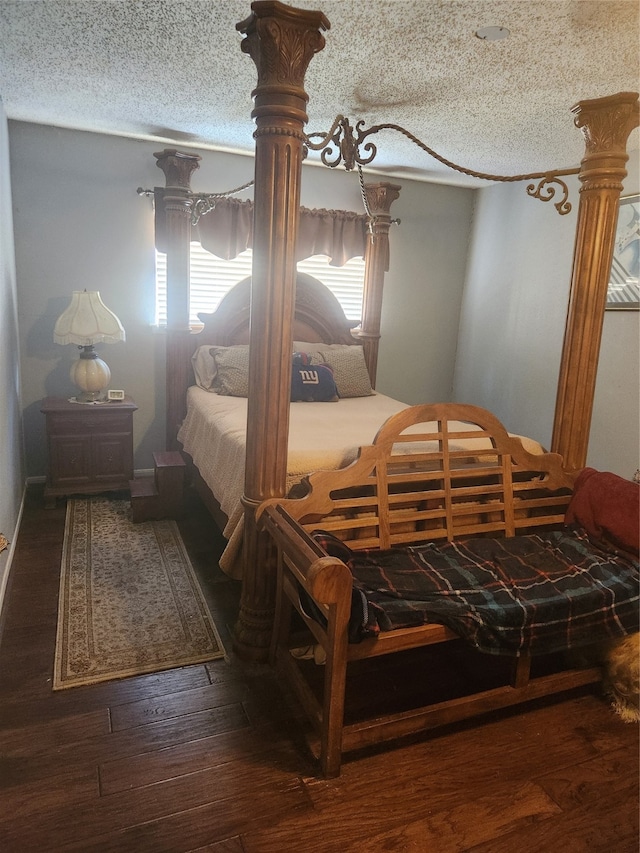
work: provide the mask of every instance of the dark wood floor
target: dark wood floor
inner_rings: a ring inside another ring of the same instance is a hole
[[[347,760],[338,780],[322,781],[300,745],[297,726],[268,667],[245,665],[234,659],[52,694],[51,687],[59,573],[65,509],[43,510],[40,491],[34,488],[28,497],[3,613],[0,652],[0,849],[6,853],[69,851],[133,851],[137,853],[322,853],[382,851],[505,853],[598,851],[636,853],[638,846],[638,727],[622,723],[597,694],[583,691],[563,700],[541,702],[523,712],[502,713]],[[235,619],[239,589],[214,567],[221,541],[195,502],[181,526],[193,562],[202,577],[219,628],[230,649],[229,626]]]

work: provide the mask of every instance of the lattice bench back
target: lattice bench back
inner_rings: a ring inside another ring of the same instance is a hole
[[[308,530],[319,526],[335,534],[353,548],[389,548],[423,541],[446,540],[473,535],[508,536],[562,524],[574,480],[562,467],[559,454],[532,454],[525,451],[519,439],[510,437],[500,422],[483,408],[460,404],[431,404],[407,408],[388,420],[377,435],[373,445],[362,448],[358,459],[344,470],[314,473],[307,478],[308,493],[304,498],[270,501],[279,503]]]

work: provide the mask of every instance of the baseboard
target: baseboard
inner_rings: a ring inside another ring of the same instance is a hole
[[[140,478],[144,477],[153,476],[154,472],[153,467],[148,469],[134,469],[134,478]],[[26,479],[27,486],[30,485],[43,484],[47,481],[45,476],[33,476]]]

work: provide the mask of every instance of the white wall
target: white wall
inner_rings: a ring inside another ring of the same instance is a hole
[[[454,399],[483,406],[496,414],[511,431],[528,435],[548,446],[550,442],[569,287],[573,239],[575,231],[575,213],[560,217],[551,206],[527,197],[523,184],[506,184],[482,189],[478,193],[460,326],[454,388]]]
[[[573,213],[561,218],[551,206],[527,197],[523,184],[491,187],[477,191],[391,178],[403,188],[391,211],[402,223],[391,230],[391,266],[385,286],[377,389],[410,403],[454,399],[481,404],[495,412],[512,431],[529,434],[549,446],[568,295],[577,205],[576,180],[572,185]],[[152,329],[154,288],[153,219],[150,199],[138,197],[136,188],[165,184],[152,153],[163,146],[148,142],[9,121],[17,276],[19,339],[27,474],[44,475],[46,458],[41,400],[45,395],[74,393],[67,373],[76,349],[53,344],[53,325],[75,289],[96,288],[126,326],[127,342],[100,349],[112,372],[112,387],[122,387],[138,401],[134,439],[136,469],[152,466],[151,452],[164,447],[164,336]],[[638,465],[638,312],[607,312],[588,464],[630,476]],[[307,206],[362,210],[357,174],[313,166],[303,167],[302,203]],[[242,184],[253,176],[252,157],[200,151],[203,159],[192,180],[193,190],[215,192]],[[15,388],[18,366],[15,356],[18,337],[10,322],[16,299],[0,320],[9,326],[0,343],[5,352],[1,382]],[[630,163],[626,193],[638,185],[637,161]],[[3,299],[12,300],[4,261]],[[19,413],[3,427],[18,435]]]
[[[453,398],[482,405],[495,413],[511,431],[528,434],[548,447],[551,440],[558,378],[568,301],[578,204],[578,180],[569,180],[573,210],[569,215],[559,216],[551,205],[527,198],[522,184],[494,186],[479,191],[461,318]],[[639,387],[638,380],[639,312],[607,312],[605,316],[599,369],[587,464],[629,478],[638,466]],[[637,152],[629,162],[629,174],[623,195],[638,190]]]
[[[613,471],[627,478],[632,477],[640,465],[640,311],[605,311],[602,341],[596,385],[587,463],[596,468]],[[632,154],[627,165],[628,176],[624,183],[623,197],[640,191],[640,153],[636,150]]]
[[[19,361],[16,283],[11,203],[11,190],[9,166],[9,143],[6,118],[3,106],[0,99],[0,531],[13,545],[19,517],[24,479],[22,459],[22,430],[19,391]],[[0,609],[5,591],[12,547],[0,553]]]
[[[377,374],[377,390],[412,404],[450,401],[452,392],[460,307],[462,299],[475,191],[439,185],[431,185],[403,181],[402,194],[391,210],[401,221],[400,227],[392,227],[390,269],[386,279],[381,324],[380,359]]]
[[[135,468],[150,468],[152,451],[164,448],[164,336],[152,329],[154,294],[153,218],[150,199],[138,197],[136,187],[164,186],[164,175],[157,167],[153,152],[164,147],[155,143],[14,122],[9,122],[19,304],[20,352],[27,466],[29,476],[43,475],[46,464],[44,418],[39,409],[43,396],[75,393],[68,377],[69,365],[76,356],[75,348],[53,344],[53,327],[74,289],[96,289],[121,320],[127,333],[127,342],[100,347],[100,353],[112,370],[112,385],[132,395],[140,408],[134,419]],[[385,285],[378,389],[410,403],[448,399],[452,389],[455,348],[474,190],[393,180],[403,188],[391,212],[403,222],[392,230],[391,268]],[[357,173],[304,166],[301,199],[304,206],[363,211]],[[238,186],[253,178],[253,158],[200,150],[203,160],[191,179],[194,191],[219,192]]]

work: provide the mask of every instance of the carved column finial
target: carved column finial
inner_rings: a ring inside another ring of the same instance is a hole
[[[303,87],[307,68],[314,55],[323,49],[325,40],[320,31],[330,29],[330,23],[321,12],[311,12],[293,8],[275,0],[263,0],[252,3],[252,14],[235,27],[246,36],[241,45],[241,50],[250,55],[256,66],[258,74],[258,84],[251,94],[256,100],[256,107],[251,117],[258,117],[260,105],[258,99],[265,96],[276,96],[268,99],[276,102],[288,93],[303,99],[305,103],[308,99]],[[306,123],[307,116],[300,118]]]
[[[254,213],[249,384],[244,503],[243,563],[244,569],[239,618],[235,627],[234,646],[243,658],[266,661],[272,627],[275,596],[275,570],[264,537],[259,538],[255,517],[256,506],[267,497],[286,495],[286,486],[293,316],[295,301],[295,251],[299,214],[301,169],[304,150],[307,96],[303,86],[305,73],[312,56],[325,45],[319,29],[329,29],[329,23],[322,13],[294,9],[274,0],[252,3],[252,15],[236,26],[246,36],[240,47],[252,57],[258,72],[252,115],[256,122]]]
[[[365,273],[362,317],[360,330],[358,336],[362,343],[366,362],[372,385],[375,389],[380,333],[380,322],[384,280],[384,276],[389,267],[389,232],[392,220],[390,214],[391,205],[400,195],[401,186],[385,182],[363,185],[368,209],[373,219],[365,253]]]
[[[200,156],[177,151],[176,149],[164,149],[163,151],[154,153],[154,157],[158,160],[156,165],[165,173],[166,187],[179,187],[190,190],[190,181],[192,173],[199,167]]]
[[[575,115],[574,124],[581,129],[585,140],[585,153],[579,178],[585,183],[583,189],[588,189],[594,176],[589,173],[597,167],[606,168],[611,167],[610,156],[617,156],[627,160],[626,144],[630,133],[639,123],[638,92],[623,92],[612,96],[578,102],[571,110]],[[615,176],[621,179],[627,174],[616,163]]]
[[[581,187],[569,304],[558,389],[551,449],[563,456],[565,465],[571,469],[583,468],[586,462],[601,338],[610,270],[612,261],[619,201],[628,158],[626,147],[629,134],[639,123],[638,93],[623,92],[616,95],[580,102],[573,109],[576,126],[581,129],[585,140],[585,152],[579,176]]]

